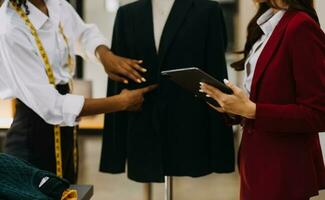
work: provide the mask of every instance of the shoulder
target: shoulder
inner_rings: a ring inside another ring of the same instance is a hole
[[[34,50],[33,49],[33,45],[28,32],[27,32],[23,29],[19,27],[11,27],[2,32],[0,32],[0,46],[2,46],[4,48],[10,48],[23,47],[26,49]]]
[[[0,17],[1,21],[0,28],[0,34],[3,35],[9,32],[14,28],[17,27],[21,27],[23,26],[23,22],[15,12],[14,10],[9,7],[9,5],[4,4],[0,9]]]
[[[218,1],[208,0],[193,0],[193,2],[199,5],[201,5],[212,8],[220,8],[220,3]]]
[[[3,5],[0,10],[0,17],[1,21],[0,28],[0,36],[1,44],[0,46],[7,46],[11,47],[15,44],[30,44],[30,32],[24,22],[16,12],[11,8],[7,5]]]
[[[205,16],[209,18],[219,18],[223,15],[222,8],[219,2],[210,0],[192,0],[193,2],[193,9],[194,9],[196,13],[200,13],[198,14],[203,17]]]
[[[62,12],[60,13],[64,12],[63,13],[69,12],[67,13],[72,13],[76,12],[72,5],[69,2],[65,0],[55,0],[54,5],[52,2],[52,6],[53,4],[57,10],[58,8],[59,12]]]
[[[120,7],[119,8],[117,12],[116,19],[120,21],[125,21],[125,23],[129,23],[129,20],[137,16],[140,11],[141,13],[142,6],[144,3],[144,1],[142,0],[134,2],[130,3],[129,3]]]
[[[298,45],[315,45],[320,47],[325,50],[325,35],[319,24],[312,18],[307,14],[299,11],[300,12],[287,13],[292,15],[287,25],[286,30],[285,36],[288,42],[290,47],[295,47]]]
[[[193,4],[196,6],[201,8],[207,11],[219,11],[217,12],[221,11],[221,6],[219,2],[210,0],[193,0]]]
[[[62,7],[71,7],[71,5],[68,1],[64,0],[56,0],[57,5],[61,6]]]
[[[64,21],[65,20],[69,20],[65,18],[69,16],[71,17],[74,17],[78,15],[79,16],[78,12],[76,10],[71,3],[70,3],[66,0],[50,0],[49,6],[52,6],[52,9],[60,15],[65,17]]]
[[[129,3],[120,7],[119,10],[120,11],[124,12],[128,12],[136,10],[140,7],[141,4],[143,4],[143,1],[139,0],[141,1],[137,1],[130,3]]]
[[[323,33],[323,32],[320,26],[314,19],[310,17],[307,13],[300,11],[292,12],[294,11],[289,11],[292,16],[292,17],[288,23],[287,28],[287,33],[291,35],[302,34],[307,34],[311,32],[319,34]]]
[[[0,36],[1,40],[6,42],[9,43],[17,42],[18,41],[29,42],[29,34],[30,34],[28,29],[23,21],[12,9],[8,9],[5,13],[1,13],[0,16],[1,20],[0,31]]]
[[[317,24],[308,14],[302,11],[289,11],[287,12],[292,12],[290,13],[294,16],[291,19],[289,24],[292,26],[298,26],[298,25],[307,23],[308,24]]]

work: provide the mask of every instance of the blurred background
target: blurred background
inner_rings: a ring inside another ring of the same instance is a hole
[[[101,147],[101,137],[103,125],[103,115],[83,119],[80,126],[81,130],[79,139],[80,147],[80,175],[79,184],[93,184],[95,188],[94,200],[145,200],[149,199],[148,192],[148,185],[136,183],[127,179],[125,175],[109,175],[98,172]],[[239,192],[239,177],[237,172],[232,174],[218,175],[214,174],[206,177],[193,179],[191,178],[176,178],[174,181],[174,199],[179,200],[238,200]],[[246,29],[248,22],[255,13],[256,8],[252,0],[220,0],[224,13],[227,25],[229,42],[229,47],[227,55],[228,64],[230,63],[237,57],[232,52],[243,49],[246,35]],[[116,13],[118,7],[129,3],[133,0],[70,0],[70,2],[76,9],[86,22],[96,24],[110,41]],[[93,63],[83,62],[78,58],[78,65],[76,75],[78,79],[75,84],[76,93],[85,95],[87,97],[106,97],[107,77],[101,66]],[[5,134],[11,123],[14,111],[12,101],[0,101],[0,153]],[[164,184],[152,184],[152,200],[164,200]],[[325,30],[325,0],[316,0],[316,5],[323,29]],[[229,67],[229,75],[231,80],[239,85],[242,81],[242,74],[232,71]],[[234,131],[237,147],[240,141],[240,129],[234,126]],[[313,198],[313,200],[325,200],[325,191],[318,197]],[[322,144],[325,150],[325,133],[321,134]]]

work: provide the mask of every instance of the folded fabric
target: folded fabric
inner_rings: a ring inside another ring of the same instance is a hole
[[[9,155],[4,154],[0,154],[0,199],[11,200],[61,200],[64,192],[68,189],[70,185],[67,181],[62,179],[51,173],[46,171],[40,170],[23,161]]]

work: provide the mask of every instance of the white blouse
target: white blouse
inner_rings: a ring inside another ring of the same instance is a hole
[[[30,30],[22,19],[10,5],[9,0],[5,0],[0,9],[0,82],[0,98],[6,99],[11,98],[18,98],[25,104],[35,112],[49,124],[59,124],[62,126],[71,126],[75,125],[77,117],[80,113],[84,103],[84,97],[70,94],[64,95],[60,95],[55,88],[51,85],[45,72],[44,64]],[[31,21],[37,30],[49,58],[57,84],[66,84],[71,78],[71,74],[66,66],[68,58],[68,49],[71,51],[71,55],[80,55],[86,58],[96,60],[95,49],[100,45],[107,45],[107,41],[100,32],[96,26],[85,24],[70,4],[63,0],[45,0],[49,11],[49,17],[43,13],[27,0],[30,12],[29,17]],[[65,34],[68,38],[70,48],[68,48],[62,35],[59,31],[59,24],[63,25]]]
[[[172,8],[174,4],[175,0],[152,0],[152,8],[153,16],[154,34],[155,44],[157,51],[157,53],[160,45],[160,43],[161,37],[163,33],[164,28]]]
[[[246,73],[246,77],[244,83],[244,87],[245,91],[249,94],[251,90],[251,87],[255,70],[257,62],[264,48],[271,36],[274,30],[284,15],[286,11],[285,10],[281,10],[275,13],[274,13],[272,9],[270,9],[264,13],[257,21],[257,23],[260,27],[264,33],[260,39],[254,44],[246,60],[245,67]]]

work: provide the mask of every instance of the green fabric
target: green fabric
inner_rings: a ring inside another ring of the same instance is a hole
[[[64,191],[69,188],[69,183],[66,181],[59,178],[52,173],[40,170],[33,167],[29,164],[14,157],[4,154],[0,154],[0,199],[3,200],[60,200]],[[40,188],[39,186],[43,179],[43,183]]]

